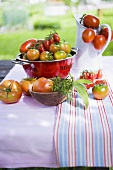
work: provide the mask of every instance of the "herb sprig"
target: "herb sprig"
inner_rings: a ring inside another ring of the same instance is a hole
[[[84,85],[84,84],[88,83],[88,84],[92,83],[92,82],[86,79],[82,79],[74,80],[74,77],[71,75],[70,74],[67,78],[63,79],[62,79],[59,77],[55,77],[51,80],[53,80],[53,90],[54,92],[58,92],[66,96],[68,96],[66,97],[72,100],[72,92],[74,88],[82,99],[85,105],[86,109],[87,109],[89,104],[88,95],[86,88]]]

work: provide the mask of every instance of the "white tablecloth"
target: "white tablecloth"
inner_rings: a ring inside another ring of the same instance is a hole
[[[25,96],[23,95],[19,102],[15,104],[5,104],[1,102],[0,103],[0,168],[7,168],[30,167],[57,167],[56,157],[54,144],[53,140],[54,132],[54,127],[56,111],[56,106],[52,107],[41,104],[36,101],[31,97]],[[27,76],[23,69],[21,65],[15,65],[10,71],[8,75],[4,78],[7,79],[11,79],[19,81]],[[103,57],[103,70],[109,78],[109,80],[113,82],[113,75],[112,77],[113,69],[113,57],[107,56],[108,57]]]

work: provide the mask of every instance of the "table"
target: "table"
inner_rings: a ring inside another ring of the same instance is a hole
[[[57,109],[56,111],[56,106],[46,106],[32,99],[32,97],[25,96],[23,95],[19,102],[15,104],[12,104],[8,105],[1,102],[0,103],[0,168],[9,168],[32,167],[45,167],[56,168],[58,167],[56,157],[55,148],[53,140],[54,132],[54,126],[56,115]],[[24,77],[25,79],[26,75],[21,65],[15,65],[10,71],[5,78],[6,79],[13,79],[19,81]],[[107,57],[103,57],[103,69],[106,75],[110,77],[109,78],[113,83],[113,76],[112,78],[113,69],[112,65],[113,61],[113,56],[105,56]],[[113,150],[113,145],[112,148]]]

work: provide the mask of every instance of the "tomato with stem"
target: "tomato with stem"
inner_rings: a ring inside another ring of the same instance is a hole
[[[22,91],[21,86],[17,81],[13,80],[4,80],[0,85],[0,101],[5,102],[3,103],[10,104],[15,103],[19,101],[22,95]]]

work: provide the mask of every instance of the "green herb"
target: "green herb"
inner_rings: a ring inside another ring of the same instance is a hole
[[[92,83],[92,82],[86,79],[79,79],[75,81],[73,76],[71,75],[69,76],[65,79],[61,79],[60,77],[56,77],[52,79],[53,81],[53,91],[56,92],[60,92],[60,93],[65,95],[66,96],[68,97],[66,98],[72,99],[72,92],[74,88],[82,99],[85,105],[86,109],[87,109],[89,104],[88,95],[87,91],[84,85],[84,84],[88,83],[88,84]]]

